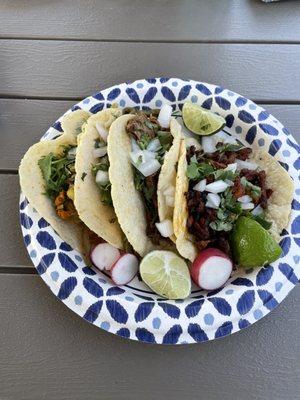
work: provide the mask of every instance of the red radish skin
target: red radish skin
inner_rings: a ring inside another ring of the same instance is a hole
[[[110,270],[111,268],[116,262],[120,257],[120,251],[116,248],[108,243],[98,243],[93,249],[90,256],[92,262],[95,266],[96,267],[101,270]]]
[[[190,270],[191,276],[196,285],[205,290],[209,290],[210,291],[215,290],[225,285],[231,274],[233,267],[231,259],[224,253],[218,249],[214,248],[209,248],[202,251],[197,257],[193,263]]]
[[[111,278],[116,285],[124,285],[130,282],[134,278],[138,271],[139,265],[139,261],[137,257],[133,254],[125,253],[120,257],[112,267],[110,271]]]

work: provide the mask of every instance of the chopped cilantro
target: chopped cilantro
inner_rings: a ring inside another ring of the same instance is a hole
[[[261,189],[260,187],[255,185],[250,182],[244,177],[242,177],[241,180],[241,184],[246,188],[247,188],[251,191],[251,195],[256,199],[258,199],[261,195]]]
[[[144,150],[147,148],[152,139],[148,135],[144,133],[143,135],[142,133],[140,140],[139,138],[138,143],[141,149]]]
[[[214,169],[212,165],[205,163],[197,163],[191,160],[192,162],[188,165],[186,174],[189,179],[194,180],[201,180],[210,175],[214,173]]]
[[[216,221],[212,221],[209,225],[213,230],[218,231],[225,231],[227,232],[231,230],[233,226],[234,225],[230,222],[228,222],[217,220]]]
[[[68,190],[69,185],[74,182],[75,174],[74,159],[70,160],[67,156],[69,151],[73,146],[63,146],[63,153],[57,156],[52,153],[42,157],[38,162],[40,168],[45,182],[45,187],[46,189],[45,194],[49,197],[53,199],[63,190]]]
[[[219,153],[230,152],[235,152],[240,150],[243,146],[242,144],[229,144],[231,143],[223,144],[223,143],[217,146],[217,150]]]
[[[165,152],[169,150],[173,142],[173,137],[171,133],[167,131],[158,131],[157,134],[159,140],[162,147]]]
[[[219,170],[214,171],[213,175],[214,175],[215,180],[229,180],[233,181],[237,175],[237,174],[230,170],[221,169]]]

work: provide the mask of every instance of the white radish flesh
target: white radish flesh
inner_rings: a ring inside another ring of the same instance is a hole
[[[238,200],[240,203],[244,203],[246,204],[251,202],[252,200],[252,199],[249,195],[246,195],[239,197]]]
[[[158,171],[161,167],[161,165],[158,160],[154,159],[151,160],[146,162],[141,164],[141,165],[135,167],[145,176],[146,177],[147,177],[153,174]]]
[[[213,248],[209,248],[202,251],[195,260],[192,265],[191,270],[191,276],[193,280],[197,285],[203,289],[211,291],[217,289],[221,287],[226,283],[230,276],[232,271],[233,266],[232,262],[228,256],[224,253],[218,249]]]
[[[103,270],[110,270],[112,266],[116,263],[120,256],[120,254],[119,250],[108,243],[101,243],[97,245],[96,245],[94,249],[92,250],[91,255],[91,259],[93,263],[98,269]]]
[[[110,272],[111,274],[111,278],[116,285],[124,285],[130,282],[134,278],[138,271],[139,263],[138,258],[132,254],[126,253],[120,257],[112,267]]]
[[[158,118],[157,117],[158,122],[162,128],[168,128],[170,125],[171,116],[173,111],[172,107],[170,105],[166,104],[164,105],[163,105],[159,113]]]
[[[248,161],[244,161],[242,160],[236,159],[237,167],[238,170],[247,169],[252,170],[256,170],[258,167],[258,165],[254,163]]]
[[[171,220],[166,219],[166,220],[163,221],[159,223],[155,223],[156,226],[161,235],[162,236],[167,238],[168,237],[172,236],[174,232],[173,228],[173,224]]]
[[[154,152],[158,151],[161,147],[161,145],[159,139],[156,138],[151,141],[147,147],[147,151]]]
[[[217,194],[209,193],[207,196],[207,203],[213,207],[209,207],[211,208],[215,208],[217,209],[219,207],[221,200],[220,196]]]
[[[216,151],[215,141],[213,137],[209,136],[205,136],[203,137],[202,138],[202,146],[204,153],[212,153]]]
[[[221,180],[217,180],[219,181],[216,181],[207,185],[206,186],[205,190],[211,193],[215,193],[215,194],[224,192],[228,187],[228,185],[225,181]]]
[[[96,174],[96,176],[95,180],[97,184],[101,185],[105,185],[109,180],[108,172],[106,171],[98,170]]]
[[[107,153],[107,146],[105,146],[103,147],[97,148],[93,150],[93,156],[96,158],[100,158],[106,155]]]
[[[106,142],[107,142],[108,132],[103,126],[100,122],[96,122],[96,124],[95,125],[98,132],[101,138]]]
[[[206,185],[206,181],[207,183],[206,179],[204,179],[200,181],[193,187],[193,191],[194,190],[201,192],[205,191]]]

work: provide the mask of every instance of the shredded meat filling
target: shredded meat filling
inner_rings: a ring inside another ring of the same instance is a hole
[[[148,123],[149,122],[153,123],[157,123],[157,119],[153,116],[150,117],[150,120],[144,113],[143,115],[142,113],[137,115],[128,121],[126,127],[127,132],[135,138],[136,140],[140,140],[143,135],[147,135],[151,139],[155,138],[155,132],[152,128]]]

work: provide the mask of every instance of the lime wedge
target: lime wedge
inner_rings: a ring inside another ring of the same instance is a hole
[[[169,251],[163,251],[157,250],[151,252],[144,257],[140,265],[140,271],[143,281],[156,293],[161,296],[171,299],[183,299],[189,296],[191,289],[191,280],[189,270],[184,260],[175,254]]]
[[[192,132],[198,135],[205,136],[214,134],[223,129],[226,123],[224,118],[214,113],[203,108],[196,104],[190,102],[186,102],[183,106],[182,111],[182,115],[183,121],[186,127]]]
[[[272,237],[267,230],[264,229],[259,223],[252,219],[243,216],[238,218],[231,234],[231,245],[235,262],[240,266],[246,268],[259,267],[277,260],[280,256],[282,251],[280,247]]]

